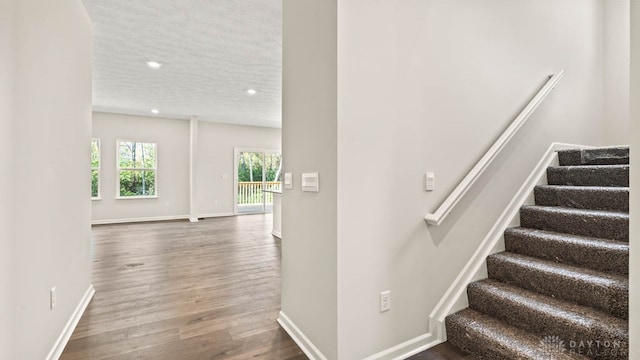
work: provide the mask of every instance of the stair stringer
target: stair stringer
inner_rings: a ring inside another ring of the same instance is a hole
[[[494,224],[469,260],[440,300],[429,316],[429,332],[434,335],[438,343],[446,341],[445,320],[446,316],[468,307],[468,300],[466,294],[467,284],[487,277],[486,257],[504,250],[504,232],[508,227],[520,226],[519,212],[522,205],[535,205],[534,194],[535,185],[547,185],[546,171],[549,166],[559,166],[557,151],[561,150],[581,148],[593,148],[590,146],[559,143],[554,142],[550,146]]]

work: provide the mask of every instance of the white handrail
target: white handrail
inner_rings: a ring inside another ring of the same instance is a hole
[[[440,225],[442,222],[471,187],[507,143],[532,114],[563,76],[565,72],[561,71],[558,74],[550,75],[550,78],[529,103],[490,148],[434,213],[427,214],[424,219],[429,225]]]

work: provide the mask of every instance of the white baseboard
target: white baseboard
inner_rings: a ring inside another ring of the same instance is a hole
[[[75,309],[60,335],[58,337],[51,350],[45,359],[48,360],[55,360],[59,359],[71,336],[85,310],[95,293],[94,287],[90,283],[89,287]]]
[[[431,333],[427,333],[370,356],[363,360],[402,360],[425,350],[440,343]],[[280,325],[301,349],[310,360],[328,360],[321,352],[287,316],[281,311],[277,320]]]
[[[224,217],[235,216],[236,214],[232,212],[226,212],[222,213],[218,213],[200,214],[199,213],[198,218],[207,218]]]
[[[289,335],[307,356],[311,360],[328,360],[321,352],[304,334],[281,310],[279,316],[277,320],[280,325]]]
[[[280,239],[282,238],[281,233],[280,231],[272,230],[271,234],[276,237]]]
[[[435,335],[431,333],[426,333],[380,352],[363,359],[366,360],[402,360],[421,352],[442,342],[437,339]]]
[[[90,223],[93,225],[112,224],[125,223],[144,222],[157,221],[180,220],[184,220],[189,219],[189,215],[173,215],[169,216],[145,217],[134,218],[116,219],[94,220]]]
[[[231,212],[224,213],[200,214],[195,218],[188,215],[174,215],[168,216],[146,217],[133,218],[117,219],[94,220],[90,223],[93,225],[114,224],[123,223],[147,222],[156,221],[184,220],[188,220],[191,222],[197,222],[199,218],[205,218],[224,217],[233,216],[237,215]]]
[[[471,282],[476,280],[481,269],[486,263],[486,259],[496,248],[499,241],[503,241],[503,234],[507,227],[519,225],[519,211],[522,205],[531,200],[534,187],[539,184],[546,183],[546,171],[547,167],[557,163],[557,151],[565,149],[588,148],[588,146],[557,143],[552,143],[541,159],[512,199],[462,270],[431,313],[429,319],[429,326],[439,342],[446,341],[446,334],[444,322],[446,316],[462,309],[455,307],[460,305],[461,298],[465,295],[466,286]]]

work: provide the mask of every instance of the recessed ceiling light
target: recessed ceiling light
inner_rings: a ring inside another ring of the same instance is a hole
[[[154,61],[149,61],[145,63],[151,68],[156,69],[157,69],[161,67],[162,65],[161,63]]]
[[[152,108],[151,113],[156,114],[160,113],[159,112],[159,110],[157,109],[153,109]]]
[[[258,92],[254,89],[248,89],[247,92],[250,95],[254,95]]]

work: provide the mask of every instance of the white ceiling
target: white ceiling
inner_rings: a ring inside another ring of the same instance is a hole
[[[83,0],[94,24],[93,99],[94,110],[129,114],[189,119],[193,114],[206,121],[273,127],[281,127],[281,96],[282,0]],[[161,69],[150,69],[145,63],[151,60],[162,63]],[[160,110],[158,116],[150,113],[153,108]],[[247,93],[248,88],[258,92],[254,96]]]

